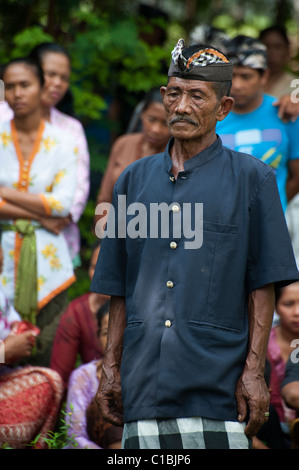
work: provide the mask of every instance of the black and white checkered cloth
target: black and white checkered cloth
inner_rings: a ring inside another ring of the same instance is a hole
[[[244,433],[245,424],[237,422],[212,420],[199,417],[162,420],[164,419],[152,419],[126,423],[124,427],[122,446],[123,449],[251,449],[251,442]]]

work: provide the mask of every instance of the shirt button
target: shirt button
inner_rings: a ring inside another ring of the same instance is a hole
[[[171,209],[172,209],[172,211],[176,213],[180,211],[180,209],[179,205],[175,204],[174,204]]]
[[[166,320],[165,322],[165,326],[169,328],[170,326],[171,328],[171,321],[170,320]]]
[[[177,248],[177,243],[173,241],[170,243],[170,248],[174,250],[175,249]]]
[[[173,183],[175,181],[175,177],[174,176],[170,176],[169,178]]]
[[[173,282],[169,280],[168,282],[167,280],[167,286],[168,288],[172,288],[174,284],[173,283]]]
[[[29,164],[29,161],[27,160],[26,161],[25,159],[24,164],[26,168]]]

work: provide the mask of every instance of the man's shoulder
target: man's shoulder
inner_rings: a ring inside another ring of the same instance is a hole
[[[252,155],[234,150],[227,147],[223,145],[223,151],[226,158],[230,160],[233,166],[240,171],[242,170],[248,172],[252,171],[256,172],[262,176],[266,176],[274,170],[271,167],[258,158]]]

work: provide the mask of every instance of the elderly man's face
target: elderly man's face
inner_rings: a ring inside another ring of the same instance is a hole
[[[215,127],[218,119],[218,115],[221,105],[217,97],[211,82],[207,82],[196,80],[183,79],[174,77],[170,77],[167,87],[162,87],[161,91],[167,116],[167,122],[174,137],[182,139],[197,139],[215,131]]]

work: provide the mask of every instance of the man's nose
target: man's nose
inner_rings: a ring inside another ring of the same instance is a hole
[[[182,93],[178,99],[176,107],[176,112],[179,114],[190,113],[190,103],[189,98],[186,94]]]
[[[61,86],[62,82],[62,81],[61,77],[57,75],[57,77],[56,75],[53,79],[53,84],[57,87]]]
[[[22,96],[22,92],[23,90],[21,86],[15,86],[14,90],[14,94],[15,98],[18,98]]]
[[[236,77],[234,77],[232,81],[232,90],[240,90],[242,86],[242,80],[240,78]]]

